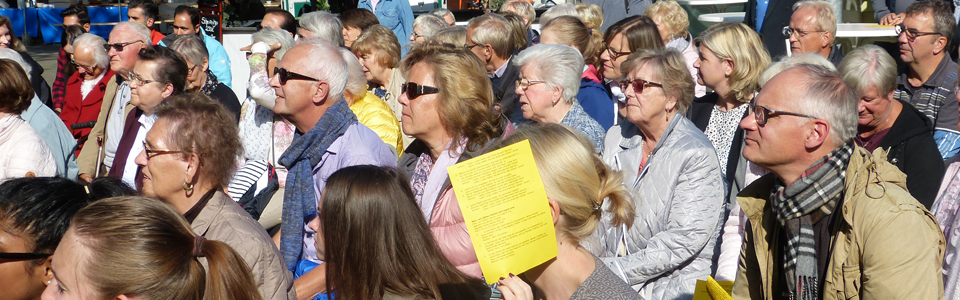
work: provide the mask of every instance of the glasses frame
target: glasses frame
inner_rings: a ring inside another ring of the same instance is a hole
[[[407,96],[409,101],[417,98],[420,96],[428,94],[435,94],[439,93],[439,89],[435,87],[423,85],[411,82],[406,82],[401,85],[401,92]]]
[[[320,82],[321,80],[308,76],[290,71],[279,67],[274,67],[274,73],[278,78],[280,85],[284,85],[290,80],[304,80]]]
[[[184,151],[166,150],[152,150],[147,148],[147,144],[145,140],[143,142],[143,147],[147,161],[157,156],[162,155],[178,153],[184,153]]]
[[[112,43],[114,44],[107,43],[103,44],[104,50],[109,51],[112,47],[115,51],[120,52],[122,52],[126,46],[143,41],[139,40],[135,40],[137,41],[133,41],[122,43]]]
[[[636,94],[642,94],[647,85],[662,88],[664,86],[660,83],[649,81],[642,79],[635,79],[631,81],[629,80],[619,81],[618,84],[623,92],[625,93],[627,89],[631,86],[633,86],[633,89]]]
[[[901,23],[894,26],[895,31],[898,36],[905,33],[909,41],[915,41],[918,37],[930,35],[942,35],[937,32],[921,32],[915,29],[907,28]]]
[[[411,35],[413,38],[413,40],[415,40],[421,37],[426,38],[427,38],[427,36],[419,34],[418,33],[414,31]]]
[[[132,71],[130,71],[128,76],[130,79],[130,83],[131,85],[135,84],[139,87],[144,86],[151,83],[159,82],[161,81],[152,80],[148,80],[144,79],[139,75]]]
[[[77,63],[73,57],[70,58],[70,62],[74,67],[78,68],[82,68],[86,70],[93,70],[98,67],[95,63],[93,66],[85,66],[78,63]]]
[[[608,46],[608,47],[604,50],[609,52],[611,59],[612,60],[616,60],[621,57],[627,55],[632,54],[632,51],[620,52],[619,52]]]
[[[812,33],[823,33],[827,31],[805,31],[797,29],[794,29],[788,26],[784,26],[782,30],[782,34],[787,38],[791,37],[794,33],[796,33],[798,37],[804,37]]]
[[[515,83],[516,83],[516,86],[520,87],[523,91],[527,91],[528,88],[533,85],[541,83],[546,83],[546,81],[541,81],[543,80],[537,81],[533,81],[525,79],[517,79]],[[526,81],[526,83],[523,82]]]
[[[39,253],[14,253],[0,252],[0,261],[12,261],[27,260],[40,259],[47,258],[53,254]]]
[[[785,111],[772,110],[754,103],[750,102],[748,106],[750,113],[754,114],[755,119],[756,123],[760,126],[765,126],[769,119],[778,115],[788,115],[801,117],[815,119],[820,119],[814,116],[803,114]]]
[[[467,50],[472,50],[472,48],[476,47],[481,46],[480,44],[468,45],[466,43],[462,46]]]

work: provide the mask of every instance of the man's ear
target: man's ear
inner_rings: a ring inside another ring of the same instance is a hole
[[[821,35],[821,48],[831,47],[830,43],[833,38],[833,35],[829,31],[825,32]]]
[[[947,37],[939,36],[934,42],[934,54],[939,54],[944,52],[947,51],[948,38]]]
[[[811,123],[808,130],[804,144],[807,149],[815,149],[821,146],[827,142],[830,134],[830,127],[828,123],[824,120],[820,119],[814,119]]]
[[[318,83],[317,91],[314,94],[312,99],[314,104],[318,105],[322,105],[329,96],[329,90],[330,92],[329,85],[325,82],[322,81]]]
[[[495,53],[491,45],[489,44],[484,44],[483,47],[485,57],[485,61],[490,61],[495,54]]]

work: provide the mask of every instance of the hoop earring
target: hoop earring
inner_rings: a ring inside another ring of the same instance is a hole
[[[194,184],[185,182],[184,181],[183,188],[187,194],[187,196],[191,196],[194,190]]]

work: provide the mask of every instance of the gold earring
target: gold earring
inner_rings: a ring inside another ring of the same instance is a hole
[[[194,184],[189,183],[185,182],[184,181],[183,188],[187,193],[192,193],[194,189]]]

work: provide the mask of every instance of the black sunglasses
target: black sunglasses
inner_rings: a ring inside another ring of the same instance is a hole
[[[52,254],[38,253],[0,253],[0,260],[25,260],[40,259],[45,258],[50,256]]]
[[[144,41],[136,40],[138,41],[134,41],[123,43],[118,43],[108,44],[110,43],[103,44],[105,51],[109,51],[112,47],[115,51],[119,52],[123,50],[127,45],[135,44],[134,43],[142,42]]]
[[[642,94],[644,89],[646,85],[662,88],[664,86],[660,83],[658,83],[641,79],[636,79],[632,81],[626,81],[628,80],[617,82],[621,88],[621,90],[625,92],[630,86],[633,86],[633,89],[636,94]]]
[[[425,94],[434,94],[440,91],[435,87],[420,85],[416,83],[410,82],[406,82],[401,85],[401,91],[406,94],[409,100],[411,100]]]
[[[283,68],[274,67],[274,73],[278,75],[280,85],[285,85],[288,80],[300,80],[321,81],[315,78],[293,72],[287,70]]]
[[[753,113],[757,123],[760,126],[764,126],[769,119],[777,115],[789,115],[808,118],[814,119],[818,119],[817,117],[803,114],[796,113],[785,111],[780,111],[768,109],[762,106],[757,105],[750,101],[748,108]]]

